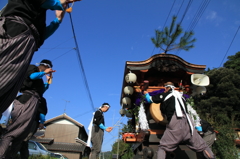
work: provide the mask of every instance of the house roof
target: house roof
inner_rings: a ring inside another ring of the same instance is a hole
[[[40,137],[44,137],[45,135],[45,129],[40,129],[42,130],[37,130],[35,134],[34,133],[34,137],[37,137],[35,138]]]
[[[78,138],[75,138],[76,142],[79,143],[80,143],[86,146],[88,144],[86,142]]]
[[[58,116],[50,119],[46,121],[45,121],[44,125],[46,126],[51,124],[56,121],[60,120],[65,119],[80,127],[84,127],[84,125],[83,125],[77,121],[73,119],[67,115],[66,114],[66,113],[63,114]]]
[[[52,151],[58,151],[73,152],[84,152],[84,150],[86,146],[82,144],[78,143],[68,143],[58,142],[54,142],[54,143],[50,145],[46,144],[43,145],[49,150]]]

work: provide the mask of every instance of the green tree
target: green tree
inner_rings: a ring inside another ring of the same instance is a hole
[[[234,129],[240,121],[240,106],[239,108],[240,102],[239,98],[240,96],[240,74],[238,74],[236,70],[227,68],[218,68],[210,70],[205,74],[209,76],[211,82],[207,88],[207,92],[204,96],[195,97],[194,101],[196,105],[197,111],[200,115],[200,117],[209,121],[219,133],[216,141],[213,145],[213,150],[216,155],[217,159],[236,159],[237,150],[234,142],[236,138]]]
[[[113,144],[112,149],[112,154],[117,154],[117,151],[119,155],[119,159],[129,159],[133,157],[133,153],[131,149],[131,144],[127,143],[124,143],[122,139],[121,141],[120,139],[118,140]]]
[[[119,139],[113,144],[112,149],[112,154],[117,154],[118,152],[119,156],[119,159],[129,159],[133,157],[133,153],[131,148],[132,144],[128,143],[125,143],[123,140]],[[120,132],[119,131],[119,136],[121,136],[123,132],[128,132],[133,129],[132,128],[125,124],[121,123],[122,124],[122,128]]]
[[[233,69],[237,71],[239,74],[240,72],[240,52],[238,52],[234,55],[230,56],[228,56],[228,62],[227,60],[224,64],[224,67],[231,69]]]
[[[169,28],[167,27],[165,27],[163,31],[157,30],[155,30],[155,38],[151,38],[151,40],[155,46],[155,47],[159,48],[165,52],[163,53],[166,53],[172,50],[178,50],[180,49],[188,51],[190,49],[194,47],[193,43],[197,40],[196,39],[192,39],[192,36],[195,34],[191,31],[189,32],[185,31],[184,35],[180,38],[180,36],[183,32],[183,30],[180,24],[176,24],[176,21],[177,17],[175,16],[173,16],[171,24]],[[176,41],[179,39],[179,42]]]

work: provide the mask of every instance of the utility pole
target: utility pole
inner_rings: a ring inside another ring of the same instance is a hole
[[[118,141],[117,154],[117,159],[119,159],[119,142],[120,138],[119,140],[120,134],[120,125],[116,125],[118,126]]]

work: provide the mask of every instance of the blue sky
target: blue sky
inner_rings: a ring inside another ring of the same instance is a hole
[[[150,38],[155,36],[155,29],[162,29],[166,20],[168,21],[165,26],[169,26],[172,16],[178,14],[178,22],[183,15],[187,5],[188,1],[177,0],[174,5],[171,13],[170,10],[175,0],[83,0],[74,4],[73,8],[72,17],[80,53],[93,103],[96,108],[106,101],[111,105],[111,109],[105,114],[105,118],[106,126],[113,126],[120,118],[119,112],[120,108],[120,97],[122,86],[124,69],[126,61],[140,61],[148,59],[153,54],[161,53],[158,48],[155,50]],[[54,75],[53,82],[49,89],[44,95],[48,102],[49,113],[47,115],[47,119],[63,114],[66,105],[66,114],[83,124],[86,130],[92,117],[93,109],[90,102],[85,85],[76,52],[69,15],[67,13],[60,27],[53,36],[46,40],[43,46],[35,54],[32,60],[32,64],[38,63],[43,59],[53,60],[54,69],[57,69]],[[178,52],[174,51],[168,53],[176,54],[188,62],[195,64],[205,65],[210,68],[218,68],[227,52],[226,57],[240,51],[240,30],[237,34],[233,42],[232,41],[240,24],[239,0],[211,0],[202,13],[197,16],[198,20],[194,21],[195,15],[203,2],[208,2],[204,0],[192,2],[182,22],[182,26],[185,31],[190,28],[191,24],[195,24],[194,31],[194,36],[197,40],[194,48],[189,51],[182,51]],[[117,138],[118,130],[116,127],[111,133],[105,133],[102,151],[107,151],[111,150],[111,146]],[[47,23],[54,19],[54,11],[48,11]],[[7,0],[0,0],[0,7],[4,6]],[[126,116],[121,122],[126,123]],[[227,59],[225,57],[223,64]],[[182,9],[180,8],[183,1]]]

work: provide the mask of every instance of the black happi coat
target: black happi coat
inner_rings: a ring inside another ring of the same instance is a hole
[[[29,91],[33,91],[38,93],[40,98],[39,102],[38,113],[38,114],[42,113],[42,114],[46,115],[48,110],[47,105],[46,99],[43,97],[44,89],[44,83],[42,79],[38,79],[34,80],[30,79],[30,76],[32,73],[39,72],[39,68],[38,67],[34,65],[30,65],[28,68],[25,78],[25,79],[22,86],[20,90],[20,92],[23,92],[27,90]],[[24,94],[19,96],[18,95],[17,100],[23,104],[27,102],[31,97],[31,94],[26,93],[22,93]],[[37,122],[39,119],[39,115],[37,115]]]
[[[170,89],[169,91],[165,93],[165,92],[157,94],[157,95],[152,96],[152,101],[155,103],[161,103],[161,104],[160,108],[161,112],[167,116],[167,119],[170,123],[173,113],[174,115],[175,109],[175,98],[176,97],[172,96],[166,100],[164,99],[171,93],[173,92]],[[186,104],[184,100],[183,99],[185,109],[187,113],[187,111]],[[182,107],[181,108],[182,110]]]
[[[37,47],[39,47],[43,44],[44,40],[44,35],[46,27],[46,9],[42,8],[41,9],[41,5],[47,0],[8,0],[8,3],[5,8],[2,14],[2,16],[8,17],[9,16],[18,16],[22,18],[28,26],[29,25],[33,24],[37,29],[39,34],[39,37],[35,37],[36,39],[40,38],[38,42],[39,46]],[[14,22],[7,19],[6,22],[5,27],[6,25],[5,29],[8,34],[13,37],[17,35],[26,30],[26,26]]]
[[[25,76],[25,79],[22,86],[20,90],[20,92],[24,92],[26,90],[34,91],[38,93],[40,97],[42,97],[44,92],[44,83],[43,79],[38,79],[34,80],[30,79],[30,76],[32,73],[39,72],[39,68],[38,67],[34,65],[30,65],[28,68],[27,72]]]
[[[100,109],[96,111],[94,115],[93,122],[95,129],[96,132],[98,132],[100,128],[99,127],[100,124],[102,123],[104,126],[105,124],[103,113],[101,110],[102,109]]]

